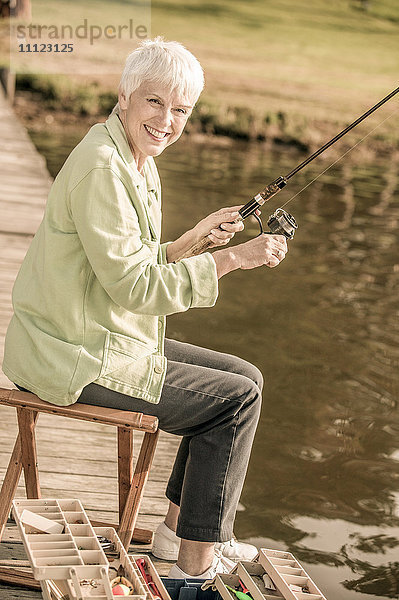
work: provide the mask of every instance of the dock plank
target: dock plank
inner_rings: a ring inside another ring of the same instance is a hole
[[[91,519],[116,523],[118,518],[117,483],[117,452],[116,431],[114,427],[47,415],[40,415],[37,430],[39,472],[43,497],[80,498]],[[25,129],[17,120],[12,109],[0,90],[0,127],[1,131],[0,158],[0,359],[2,363],[5,333],[12,314],[11,294],[14,281],[32,239],[42,219],[47,196],[52,180],[47,170],[44,158],[38,154]],[[167,502],[164,493],[180,438],[162,432],[159,441],[137,524],[137,526],[154,530],[162,520],[167,508]],[[0,481],[2,481],[17,434],[16,410],[0,405]],[[26,556],[15,524],[10,519],[0,546],[0,565],[27,565]],[[41,592],[0,583],[0,600],[35,600],[41,598]],[[163,575],[169,571],[170,563],[153,559],[158,570]],[[142,437],[141,433],[135,432],[134,457],[137,457]],[[0,387],[12,388],[13,384],[0,371]],[[149,553],[150,547],[143,545],[131,546],[130,551]],[[18,489],[18,497],[25,497],[23,476]]]

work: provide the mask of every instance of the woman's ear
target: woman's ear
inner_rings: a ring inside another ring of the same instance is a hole
[[[123,110],[127,110],[128,106],[128,101],[126,100],[126,96],[124,92],[119,92],[118,96],[118,100],[120,108]]]

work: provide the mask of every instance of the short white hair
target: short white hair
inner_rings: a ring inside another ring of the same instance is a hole
[[[124,94],[127,100],[134,91],[145,81],[160,83],[169,87],[188,99],[194,105],[203,89],[204,85],[204,73],[199,61],[181,44],[175,41],[166,41],[161,37],[157,37],[152,40],[144,40],[127,58],[119,86],[119,92]],[[117,104],[114,110],[118,108]]]

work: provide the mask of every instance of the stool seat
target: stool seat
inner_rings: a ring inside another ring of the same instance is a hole
[[[37,499],[41,497],[37,464],[37,455],[35,429],[39,412],[109,425],[117,427],[118,453],[119,515],[119,525],[93,521],[92,525],[107,525],[115,527],[124,546],[127,550],[132,539],[149,544],[152,540],[152,531],[134,528],[154,455],[159,433],[158,418],[140,413],[76,403],[68,406],[58,406],[42,400],[33,393],[12,389],[0,388],[0,404],[16,407],[19,431],[0,492],[0,542],[2,537],[23,468],[27,498]],[[145,432],[137,461],[133,473],[133,434],[135,430]]]
[[[152,433],[156,432],[158,428],[158,418],[140,413],[76,403],[68,406],[61,406],[55,405],[41,399],[35,394],[18,390],[0,388],[0,403],[17,408],[23,408],[56,415],[94,422],[139,430]]]

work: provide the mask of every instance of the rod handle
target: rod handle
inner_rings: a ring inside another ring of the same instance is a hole
[[[204,252],[212,246],[213,246],[213,242],[207,237],[205,237],[185,251],[182,255],[177,258],[175,262],[178,262],[183,259],[198,255]],[[232,223],[238,223],[244,219],[240,216],[235,219]]]
[[[269,184],[240,209],[239,213],[239,217],[232,222],[236,223],[243,220],[249,216],[255,213],[256,210],[277,193],[287,184],[286,178],[281,176]],[[210,241],[207,236],[195,244],[178,257],[175,262],[177,262],[185,258],[198,255],[210,248],[213,244],[211,240]]]

